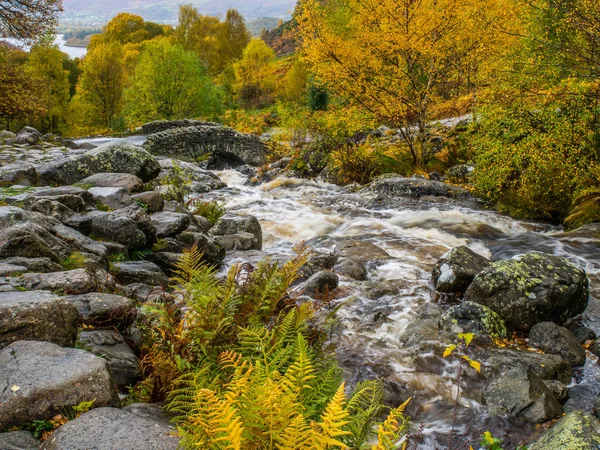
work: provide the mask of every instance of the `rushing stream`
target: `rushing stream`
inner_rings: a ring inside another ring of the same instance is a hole
[[[475,251],[494,260],[505,259],[526,251],[537,250],[567,257],[587,271],[592,283],[593,297],[585,317],[585,323],[598,331],[600,312],[597,300],[600,287],[600,254],[597,239],[582,233],[571,235],[554,226],[518,221],[477,207],[448,203],[421,202],[401,198],[380,206],[372,194],[351,192],[336,186],[312,181],[282,178],[259,186],[246,186],[246,177],[235,171],[224,171],[218,173],[229,188],[202,195],[204,199],[221,201],[230,212],[253,215],[260,220],[263,231],[263,252],[233,252],[226,262],[255,261],[266,255],[279,261],[292,256],[294,244],[305,241],[312,250],[331,252],[341,240],[353,239],[374,244],[388,253],[392,258],[376,264],[367,264],[369,281],[359,282],[342,277],[334,305],[338,306],[332,340],[350,383],[371,377],[384,377],[391,401],[398,403],[410,396],[414,397],[409,410],[416,428],[422,423],[423,439],[419,447],[424,449],[445,448],[453,421],[457,362],[440,358],[443,350],[452,341],[448,335],[442,336],[432,320],[427,320],[427,312],[438,299],[432,288],[430,273],[433,265],[447,250],[465,244]],[[481,382],[476,375],[465,374],[463,380],[455,427],[457,448],[477,447],[481,433],[486,430],[503,439],[505,448],[512,448],[536,431],[524,425],[490,418],[481,404]],[[577,373],[570,391],[571,397],[564,410],[589,409],[600,388],[600,374],[595,357],[588,353],[588,363]]]

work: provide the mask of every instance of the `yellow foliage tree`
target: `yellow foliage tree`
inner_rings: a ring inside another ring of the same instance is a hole
[[[246,107],[251,108],[258,108],[267,104],[271,101],[276,86],[275,67],[276,57],[274,52],[262,39],[253,39],[244,50],[242,59],[234,65],[236,80],[236,90],[239,101]]]
[[[470,88],[474,88],[493,72],[495,64],[516,39],[512,31],[518,26],[519,8],[513,0],[358,0],[340,0],[333,2],[306,0],[298,9],[296,18],[298,22],[303,51],[317,78],[333,92],[353,99],[372,113],[378,120],[399,127],[410,150],[415,165],[425,165],[431,155],[426,130],[431,106],[439,100],[442,88],[450,79],[461,78]]]

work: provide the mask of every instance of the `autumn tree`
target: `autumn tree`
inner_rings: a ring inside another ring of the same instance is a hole
[[[308,71],[304,62],[296,58],[285,76],[281,82],[279,89],[279,94],[282,99],[288,102],[303,104],[307,102],[307,95]]]
[[[93,36],[89,47],[92,48],[100,43],[111,43],[116,42],[122,44],[137,44],[168,33],[169,27],[151,22],[147,22],[140,16],[128,13],[120,13],[108,22],[108,23],[103,29],[103,33]]]
[[[250,42],[252,38],[246,27],[245,21],[242,15],[236,9],[228,9],[224,22],[223,22],[219,40],[220,49],[222,57],[218,68],[219,72],[223,70],[227,64],[242,57],[243,51]]]
[[[205,66],[193,52],[186,51],[179,45],[174,45],[165,39],[160,39],[147,44],[141,55],[130,87],[126,90],[125,99],[126,104],[125,114],[129,120],[136,123],[162,119],[169,120],[210,115],[218,111],[220,107],[220,97],[215,87],[208,76]]]
[[[39,98],[45,107],[45,113],[40,119],[38,126],[42,131],[56,132],[61,130],[66,117],[70,98],[69,73],[64,67],[64,55],[57,46],[47,42],[42,42],[32,47],[26,69],[30,76],[39,83]]]
[[[120,113],[122,105],[122,97],[124,86],[124,75],[122,59],[123,55],[119,44],[99,44],[88,52],[82,64],[82,73],[77,90],[77,94],[74,100],[76,108],[79,107],[91,125],[109,128]]]
[[[57,14],[62,11],[62,0],[0,0],[0,36],[5,37],[11,37],[28,41],[32,41],[52,30],[57,24]]]
[[[261,39],[253,39],[244,50],[242,58],[234,66],[236,81],[235,89],[237,93],[238,99],[244,107],[251,108],[259,108],[271,102],[276,85],[275,72],[275,63],[276,59],[274,51]]]
[[[493,71],[493,63],[517,38],[506,32],[506,28],[518,26],[519,9],[509,0],[384,0],[340,0],[332,2],[305,0],[299,9],[297,17],[303,52],[318,80],[334,93],[350,98],[368,110],[379,120],[399,128],[412,155],[414,165],[426,165],[432,153],[428,143],[427,128],[431,106],[439,100],[439,88],[455,74],[470,74],[468,82],[472,89]]]

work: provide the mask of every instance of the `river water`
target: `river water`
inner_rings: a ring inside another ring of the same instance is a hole
[[[506,259],[525,251],[539,250],[568,258],[587,271],[592,281],[593,295],[585,319],[588,325],[599,331],[600,317],[597,298],[600,287],[600,240],[586,233],[566,234],[559,227],[515,220],[470,204],[423,202],[399,198],[381,206],[369,192],[353,193],[341,187],[313,181],[282,178],[260,186],[246,186],[246,177],[235,171],[218,172],[229,188],[202,195],[205,199],[221,201],[230,212],[253,215],[261,222],[264,242],[262,254],[234,253],[228,256],[228,263],[259,259],[264,254],[278,260],[291,257],[295,245],[304,240],[313,250],[330,252],[341,241],[353,239],[373,244],[386,251],[392,258],[376,264],[368,264],[368,281],[362,282],[342,278],[334,303],[336,310],[331,339],[348,380],[352,382],[374,377],[384,377],[392,403],[413,396],[410,411],[416,429],[422,424],[424,436],[419,447],[425,449],[446,448],[449,432],[452,426],[456,391],[456,362],[442,359],[443,349],[453,341],[440,333],[432,321],[419,320],[438,299],[432,288],[430,272],[434,264],[448,249],[465,244],[476,252],[493,259]],[[511,421],[490,418],[481,404],[482,382],[476,374],[469,374],[462,379],[460,400],[457,410],[455,448],[477,447],[481,433],[486,430],[503,439],[506,448],[512,448],[536,432],[534,428]],[[588,354],[588,361],[571,388],[571,399],[564,409],[591,408],[591,403],[600,389],[600,373],[595,356]]]
[[[54,43],[58,45],[61,51],[65,53],[72,59],[78,58],[82,58],[87,52],[87,48],[83,47],[77,47],[67,46],[63,37],[64,36],[60,34],[56,36]],[[30,47],[24,44],[23,42],[16,39],[8,38],[3,38],[0,40],[4,40],[10,42],[10,43],[19,47],[26,51],[29,51]]]

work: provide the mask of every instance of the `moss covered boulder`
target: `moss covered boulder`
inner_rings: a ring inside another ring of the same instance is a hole
[[[102,145],[81,155],[66,157],[38,167],[39,183],[51,185],[68,185],[73,184],[93,175],[101,173],[114,173],[135,175],[144,182],[149,182],[159,175],[161,168],[156,159],[144,149],[130,142],[123,140],[119,140]]]
[[[482,305],[471,302],[464,302],[460,304],[452,307],[445,313],[441,317],[439,323],[440,328],[455,333],[467,332],[476,334],[487,335],[496,338],[504,338],[508,335],[506,325],[500,316],[490,309]]]
[[[530,446],[530,450],[581,450],[596,449],[600,448],[600,424],[592,415],[587,412],[581,411],[573,411],[564,417],[553,427],[544,433],[537,442]]]
[[[589,297],[589,286],[588,279],[584,271],[578,268],[566,259],[542,253],[533,252],[517,256],[510,260],[495,262],[475,277],[464,296],[465,301],[469,301],[487,306],[505,320],[508,325],[518,330],[527,332],[538,322],[549,321],[562,325],[586,309]]]

